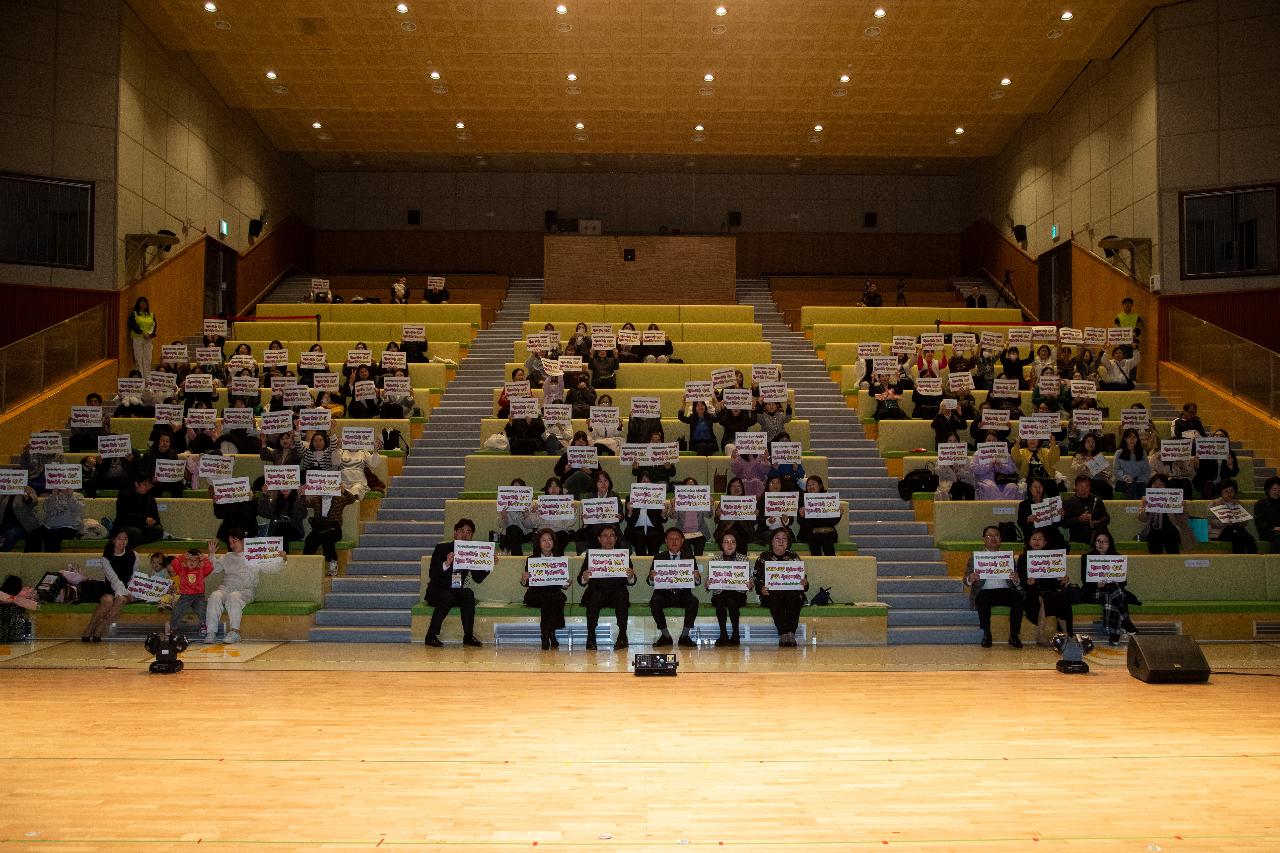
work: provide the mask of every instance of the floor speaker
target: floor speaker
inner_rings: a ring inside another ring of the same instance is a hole
[[[1198,644],[1193,638],[1183,635],[1164,636],[1140,634],[1130,637],[1127,654],[1128,669],[1132,676],[1146,683],[1201,683],[1209,680],[1210,668]]]

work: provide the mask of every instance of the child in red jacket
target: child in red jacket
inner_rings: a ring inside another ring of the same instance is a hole
[[[208,555],[203,555],[196,549],[189,549],[186,553],[176,557],[170,567],[174,576],[178,594],[178,598],[172,612],[169,624],[172,633],[182,633],[182,623],[189,612],[194,612],[198,621],[205,610],[205,580],[214,568],[212,561]],[[217,542],[209,542],[209,554],[213,553]]]

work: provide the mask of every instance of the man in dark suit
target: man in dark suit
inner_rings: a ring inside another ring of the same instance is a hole
[[[438,647],[444,646],[438,635],[443,622],[452,608],[458,607],[464,632],[463,645],[479,648],[483,643],[473,635],[475,604],[475,594],[468,586],[469,580],[474,579],[477,584],[487,579],[489,572],[453,571],[454,542],[471,540],[475,533],[475,523],[469,519],[463,518],[454,525],[454,541],[437,543],[433,552],[429,569],[429,581],[424,600],[434,608],[424,642],[427,646]]]
[[[660,635],[654,644],[654,648],[671,646],[672,642],[664,612],[666,608],[683,608],[683,627],[677,644],[683,647],[695,647],[696,643],[689,636],[696,619],[699,603],[692,589],[655,589],[649,603],[651,614]],[[686,543],[683,533],[675,527],[666,530],[664,546],[654,556],[654,560],[692,560],[694,556],[692,547]],[[695,565],[694,574],[694,586],[701,585],[701,576]],[[655,581],[655,572],[651,568],[647,580],[651,587]]]

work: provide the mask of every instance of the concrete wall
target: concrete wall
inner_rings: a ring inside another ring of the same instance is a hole
[[[862,232],[864,212],[875,211],[880,215],[876,232],[925,233],[956,233],[968,222],[958,202],[959,178],[915,176],[664,174],[379,173],[369,172],[329,172],[316,175],[316,228],[323,230],[380,230],[543,231],[545,210],[556,209],[562,218],[602,219],[605,231],[656,233],[661,225],[697,233],[719,233],[730,210],[742,211],[744,232]],[[422,210],[421,228],[405,225],[409,207]]]
[[[1280,4],[1266,0],[1194,0],[1157,11],[1160,222],[1165,292],[1199,292],[1280,287],[1280,275],[1182,280],[1179,247],[1179,191],[1278,181],[1280,172]]]

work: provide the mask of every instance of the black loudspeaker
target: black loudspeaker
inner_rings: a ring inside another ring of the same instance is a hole
[[[264,227],[264,223],[262,219],[250,219],[248,225],[248,235],[250,238],[257,239],[261,234]]]
[[[741,227],[742,223],[742,216],[741,211],[728,211],[728,227]]]
[[[1130,637],[1127,654],[1128,669],[1132,676],[1146,683],[1202,683],[1209,680],[1210,668],[1197,642],[1191,637],[1183,635],[1165,636],[1139,634]]]
[[[553,232],[556,230],[558,219],[558,211],[556,210],[549,209],[544,211],[544,223],[545,229],[548,233]]]
[[[878,213],[873,211],[864,212],[864,228],[873,228],[877,227],[878,221]]]
[[[1017,243],[1025,243],[1027,240],[1027,228],[1025,225],[1017,224],[1013,226],[1013,234]]]
[[[634,248],[624,248],[623,255],[624,262],[635,262],[636,253]]]
[[[421,209],[408,209],[406,219],[407,224],[413,226],[417,226],[421,225]]]

